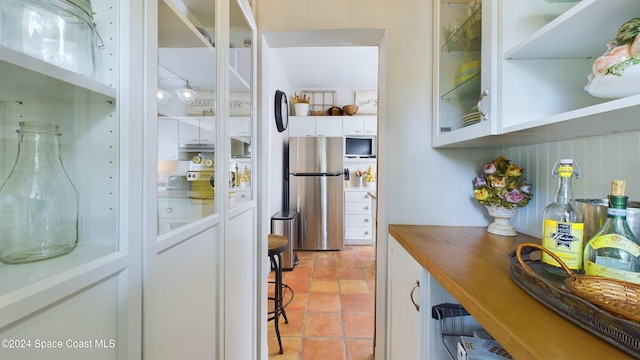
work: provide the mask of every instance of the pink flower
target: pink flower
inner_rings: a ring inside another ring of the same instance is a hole
[[[487,185],[486,180],[485,178],[481,176],[478,176],[474,178],[474,186],[476,187],[483,186]]]
[[[483,169],[485,174],[491,174],[495,173],[497,169],[495,165],[492,163],[488,163],[483,165]]]
[[[515,204],[517,204],[525,198],[525,194],[524,196],[518,189],[513,189],[513,190],[506,193],[505,195],[505,199],[509,202]]]

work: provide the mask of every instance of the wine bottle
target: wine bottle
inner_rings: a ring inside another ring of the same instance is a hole
[[[572,159],[562,159],[556,162],[552,171],[552,176],[558,178],[558,185],[553,202],[546,207],[543,212],[543,223],[542,246],[560,258],[568,267],[576,272],[581,272],[583,264],[584,226],[584,215],[581,209],[575,204],[572,187],[572,177],[580,178],[580,169]],[[543,252],[542,257],[542,270],[546,273],[566,278],[566,273],[551,256]]]
[[[584,250],[584,270],[587,275],[604,276],[640,284],[640,244],[628,225],[626,218],[628,197],[624,196],[625,192],[625,181],[613,180],[606,221],[601,228],[588,242]]]

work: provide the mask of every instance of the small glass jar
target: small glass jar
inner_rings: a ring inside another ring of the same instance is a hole
[[[97,44],[99,48],[103,45],[96,31],[90,0],[4,0],[2,10],[1,29],[3,45],[70,71],[91,77],[94,73],[94,50]]]
[[[18,264],[39,261],[63,255],[73,251],[78,243],[78,196],[75,188],[64,169],[60,155],[59,131],[57,125],[34,122],[20,122],[18,152],[15,163],[5,182],[0,188],[0,261],[9,264]]]

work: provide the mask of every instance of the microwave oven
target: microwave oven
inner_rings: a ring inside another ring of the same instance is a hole
[[[345,157],[360,158],[376,158],[376,150],[375,137],[345,137]]]

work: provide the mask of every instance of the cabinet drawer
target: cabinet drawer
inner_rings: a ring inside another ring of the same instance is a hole
[[[236,190],[235,199],[236,203],[245,202],[250,200],[251,198],[251,190]]]
[[[345,230],[345,239],[372,239],[372,228],[373,227],[370,226],[366,227],[346,227]]]
[[[371,226],[372,222],[372,218],[370,215],[366,214],[361,214],[363,215],[345,215],[345,221],[344,225],[347,226]]]
[[[371,205],[370,203],[362,202],[345,202],[345,214],[364,214],[371,215]]]
[[[355,201],[370,202],[371,198],[367,193],[367,191],[346,191],[345,194],[345,201]]]
[[[159,218],[168,219],[186,219],[186,205],[185,201],[179,200],[158,200],[158,212]]]

